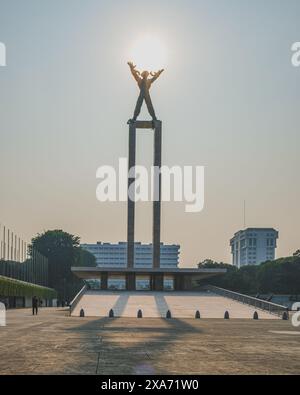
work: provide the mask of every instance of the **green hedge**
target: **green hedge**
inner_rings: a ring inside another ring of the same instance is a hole
[[[8,297],[9,296],[27,297],[31,297],[35,296],[40,298],[49,299],[53,299],[57,297],[57,294],[55,290],[37,285],[6,277],[0,275],[0,295]]]

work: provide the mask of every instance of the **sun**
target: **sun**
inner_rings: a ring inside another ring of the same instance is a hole
[[[129,52],[129,60],[134,62],[137,66],[137,68],[141,70],[156,71],[163,68],[166,68],[167,64],[167,55],[165,46],[160,38],[151,34],[149,34],[138,38],[133,44]]]

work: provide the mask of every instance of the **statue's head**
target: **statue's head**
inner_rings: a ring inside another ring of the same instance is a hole
[[[141,75],[143,79],[147,79],[149,75],[149,72],[147,71],[143,71],[141,74]]]

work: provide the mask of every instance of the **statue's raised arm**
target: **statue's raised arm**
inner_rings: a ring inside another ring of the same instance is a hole
[[[136,71],[136,65],[133,64],[133,62],[128,62],[128,64],[130,68],[132,74],[137,83],[139,83],[141,80],[140,73],[137,69]]]
[[[164,69],[162,69],[157,72],[151,72],[151,74],[152,78],[150,79],[151,83],[155,82],[164,71]]]

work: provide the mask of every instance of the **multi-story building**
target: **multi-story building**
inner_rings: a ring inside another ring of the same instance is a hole
[[[115,244],[98,242],[95,244],[82,244],[81,247],[94,255],[96,259],[97,266],[104,268],[108,267],[113,268],[126,268],[127,262],[127,242],[122,242]],[[177,268],[179,263],[179,259],[180,245],[166,245],[161,242],[160,251],[161,249],[160,262],[160,267],[168,269]],[[136,242],[134,246],[134,251],[135,257],[134,259],[136,268],[152,268],[152,253],[153,249],[152,244],[144,244]]]
[[[230,242],[233,259],[232,263],[239,268],[246,265],[258,265],[263,262],[275,259],[275,250],[277,246],[278,233],[279,232],[272,228],[247,228],[249,229],[242,230],[236,233]]]

